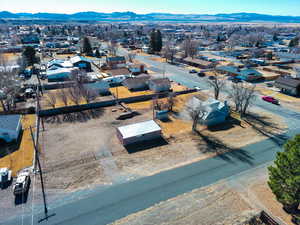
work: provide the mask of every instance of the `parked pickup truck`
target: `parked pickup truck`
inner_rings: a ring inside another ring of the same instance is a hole
[[[19,172],[16,182],[13,187],[13,191],[14,195],[19,195],[24,194],[29,190],[30,182],[30,176],[29,172],[25,171],[20,173]]]
[[[3,189],[10,185],[12,178],[12,171],[7,168],[0,168],[0,185],[1,189]]]

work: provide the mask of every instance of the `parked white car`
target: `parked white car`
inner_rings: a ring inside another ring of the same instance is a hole
[[[12,179],[12,171],[7,168],[0,168],[0,187],[3,188],[7,187],[10,183]]]
[[[111,85],[115,84],[119,84],[123,82],[126,79],[132,76],[128,75],[117,75],[119,76],[115,76],[104,78],[103,77],[103,81],[104,81]]]
[[[26,193],[29,189],[30,181],[30,173],[27,171],[26,171],[19,173],[16,182],[13,187],[13,191],[14,195],[18,195]]]

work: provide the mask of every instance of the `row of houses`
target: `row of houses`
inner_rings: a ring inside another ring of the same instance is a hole
[[[146,75],[142,75],[135,77],[131,77],[126,79],[122,82],[123,86],[127,87],[129,90],[134,91],[148,89],[148,88],[153,91],[155,92],[159,92],[168,91],[171,89],[171,83],[169,79],[167,78],[152,78],[148,75],[144,74]]]
[[[47,63],[47,67],[46,76],[48,80],[48,82],[53,82],[69,80],[74,72],[74,71],[83,70],[87,72],[91,72],[92,70],[91,66],[92,62],[88,59],[84,57],[80,56],[74,56],[74,57],[67,59],[69,60],[64,60],[54,59],[50,61]]]

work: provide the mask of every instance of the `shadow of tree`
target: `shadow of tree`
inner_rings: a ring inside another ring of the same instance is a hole
[[[284,134],[283,135],[284,129],[279,127],[278,124],[275,123],[269,119],[265,116],[260,115],[253,113],[246,115],[244,119],[251,127],[261,134],[267,137],[272,141],[279,146],[283,146],[288,139],[288,136]]]
[[[93,110],[89,110],[78,112],[76,112],[59,115],[48,117],[47,117],[43,120],[48,123],[59,123],[57,124],[64,123],[74,123],[78,122],[83,123],[89,121],[89,120],[98,118],[102,116],[104,112],[103,109],[91,109]]]
[[[18,139],[12,142],[8,143],[7,144],[4,140],[0,139],[0,158],[4,157],[18,150],[20,147],[21,142],[23,134],[23,130],[21,130],[20,135],[19,133]]]
[[[250,165],[253,165],[252,160],[254,159],[244,150],[240,149],[232,148],[228,146],[218,139],[211,136],[205,135],[202,133],[196,130],[196,134],[200,137],[202,141],[200,141],[198,145],[200,150],[204,153],[216,153],[217,157],[223,160],[231,163],[235,163],[235,159],[246,163]]]
[[[241,123],[241,121],[237,119],[230,116],[230,117],[227,118],[225,122],[217,125],[209,126],[207,128],[208,130],[213,132],[217,131],[221,131],[228,130],[236,126],[240,126],[240,127],[244,128]]]

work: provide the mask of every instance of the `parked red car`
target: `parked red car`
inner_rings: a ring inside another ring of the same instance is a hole
[[[279,105],[279,101],[273,97],[271,96],[263,96],[262,99],[267,102],[269,102],[273,104]]]

